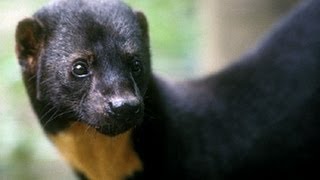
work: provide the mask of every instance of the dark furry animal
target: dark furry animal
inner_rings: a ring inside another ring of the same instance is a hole
[[[62,0],[46,6],[35,13],[33,17],[20,22],[16,30],[17,55],[22,68],[23,78],[34,109],[46,133],[69,163],[83,178],[98,179],[240,179],[306,179],[314,175],[319,178],[318,165],[320,154],[320,94],[320,0],[306,0],[279,24],[274,29],[254,50],[242,57],[238,63],[232,65],[219,73],[197,80],[185,82],[169,82],[153,75],[151,71],[147,21],[142,13],[133,11],[123,3],[113,0],[100,1]]]

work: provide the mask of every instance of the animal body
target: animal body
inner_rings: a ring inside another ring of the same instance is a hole
[[[257,47],[245,55],[236,63],[218,73],[201,79],[182,82],[172,82],[155,76],[151,71],[148,29],[147,21],[143,13],[134,11],[123,3],[115,0],[96,0],[92,1],[76,0],[60,0],[47,5],[35,13],[33,17],[22,20],[18,25],[16,32],[16,51],[22,69],[23,79],[34,110],[45,132],[68,162],[82,178],[93,179],[234,179],[238,178],[255,179],[308,178],[312,175],[319,177],[318,172],[320,156],[320,110],[320,0],[306,0],[279,24],[274,29]]]

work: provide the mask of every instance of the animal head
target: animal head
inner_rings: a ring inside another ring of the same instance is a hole
[[[16,34],[16,51],[24,76],[34,77],[33,91],[29,91],[29,96],[44,105],[49,104],[58,109],[67,109],[77,120],[85,123],[108,135],[115,135],[126,131],[141,122],[144,110],[143,97],[146,91],[150,72],[150,62],[149,43],[147,22],[143,13],[134,11],[122,2],[115,0],[95,0],[90,2],[82,0],[59,0],[44,7],[34,14],[32,18],[27,18],[18,23]],[[24,83],[28,86],[29,81]]]

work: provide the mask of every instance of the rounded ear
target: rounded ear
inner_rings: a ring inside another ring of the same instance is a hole
[[[141,29],[143,38],[148,42],[149,42],[149,34],[148,30],[149,32],[148,24],[147,20],[144,14],[140,11],[135,11],[135,14],[138,20],[139,25]]]
[[[44,30],[42,26],[39,22],[32,18],[26,18],[18,23],[15,36],[16,42],[16,54],[19,60],[20,65],[21,65],[24,77],[29,80],[29,84],[33,84],[33,86],[27,86],[32,89],[32,92],[35,92],[34,96],[39,100],[41,99],[40,83],[39,83],[41,76],[40,67],[40,63],[38,62],[39,54],[44,38]],[[36,78],[30,78],[34,76]],[[32,83],[31,81],[30,79],[32,79]]]
[[[16,37],[16,53],[20,63],[22,66],[31,65],[30,67],[32,67],[36,64],[37,56],[40,50],[43,37],[43,29],[39,22],[35,20],[32,18],[26,18],[18,23],[16,30],[15,39]]]

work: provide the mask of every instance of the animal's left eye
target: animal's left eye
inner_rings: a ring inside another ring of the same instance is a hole
[[[86,77],[90,75],[89,67],[87,63],[83,60],[79,59],[81,60],[78,60],[73,64],[72,69],[72,74],[76,77],[77,77],[81,78]]]
[[[134,60],[131,65],[131,70],[134,76],[136,76],[140,75],[143,69],[141,61],[137,60]]]

